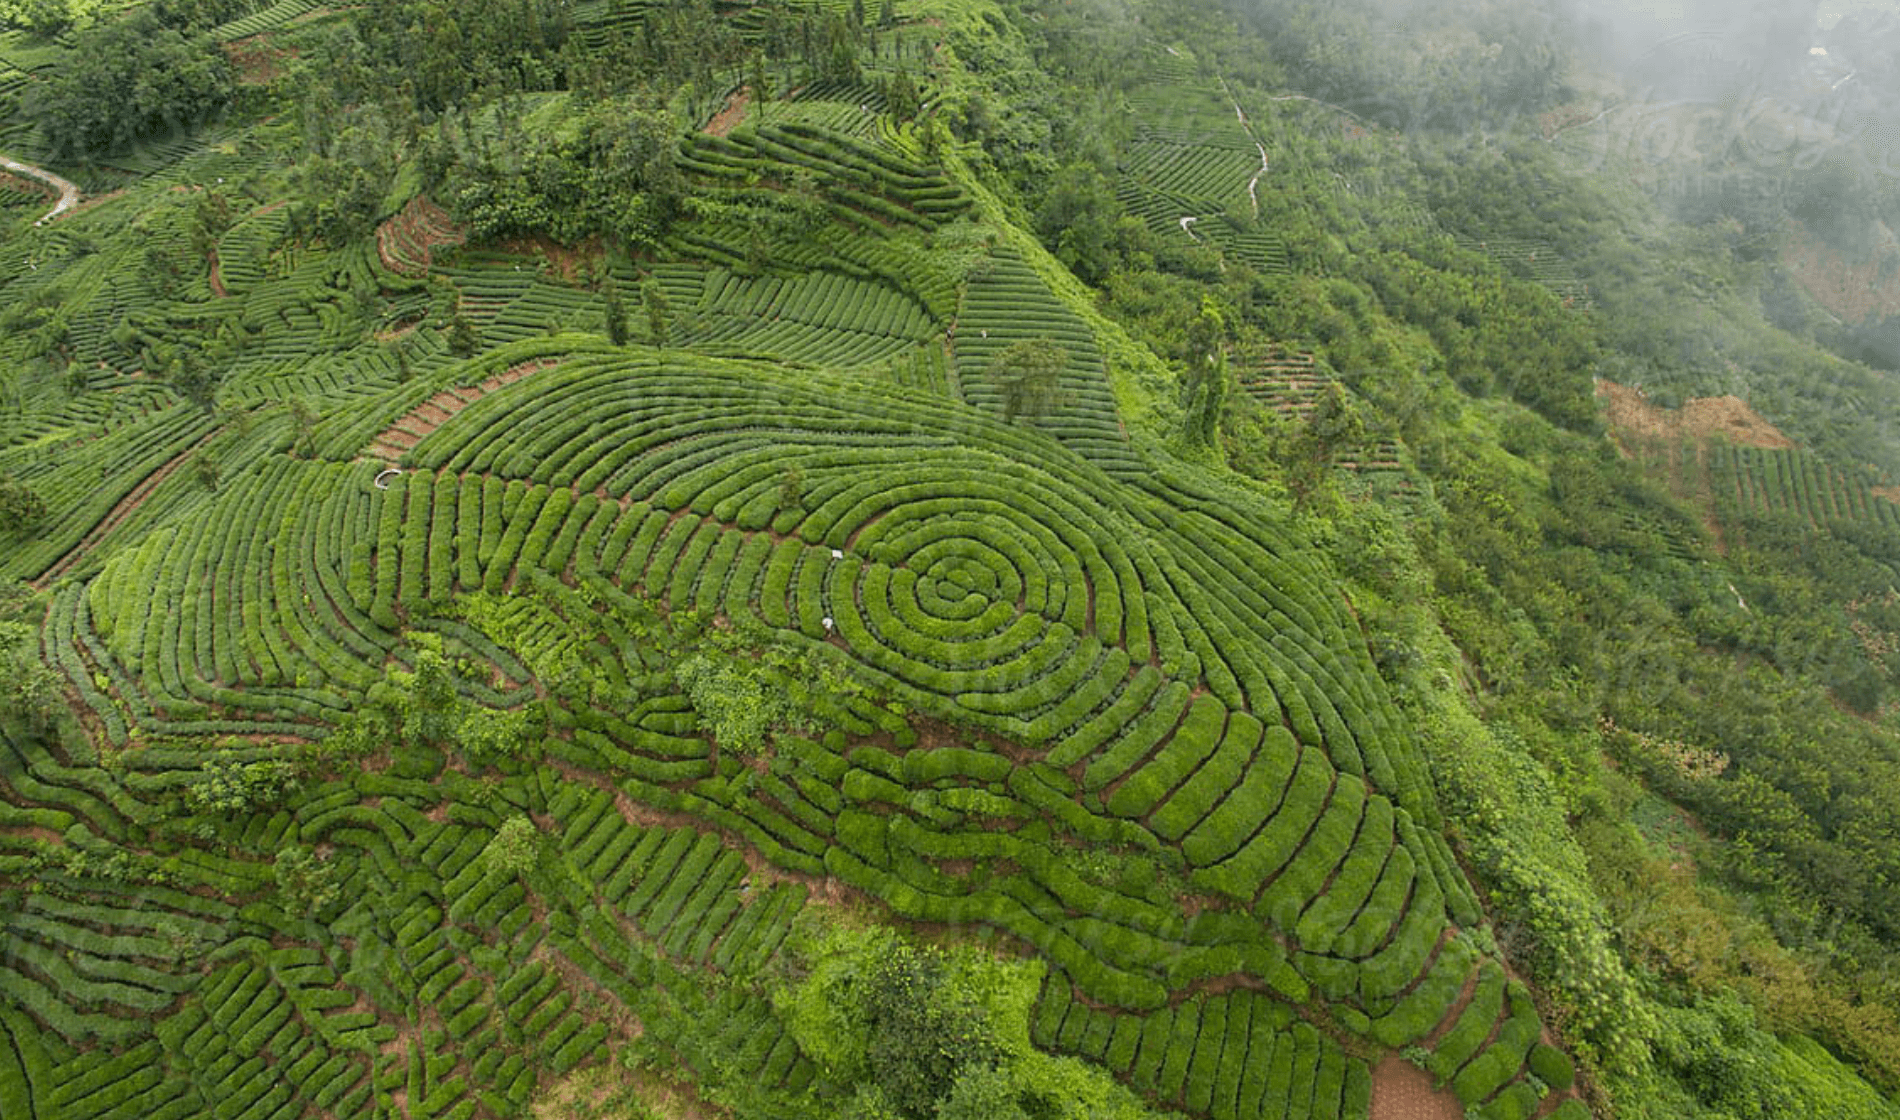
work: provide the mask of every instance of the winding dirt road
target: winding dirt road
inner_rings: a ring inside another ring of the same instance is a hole
[[[59,191],[59,200],[55,207],[36,221],[35,225],[43,225],[75,207],[80,199],[81,191],[77,185],[49,171],[0,155],[0,167],[10,172],[34,178],[51,186]]]

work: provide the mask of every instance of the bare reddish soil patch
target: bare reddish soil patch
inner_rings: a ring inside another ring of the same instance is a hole
[[[557,363],[547,358],[522,363],[473,386],[451,388],[438,393],[398,420],[371,443],[368,456],[392,463],[399,461],[403,454],[476,399]]]
[[[286,71],[285,59],[298,57],[298,52],[293,48],[278,48],[272,44],[270,34],[260,34],[226,43],[224,49],[237,72],[239,85],[262,86],[271,84]]]
[[[1869,493],[1876,497],[1893,503],[1900,504],[1900,486],[1878,486],[1869,488]]]
[[[526,256],[538,256],[545,260],[553,271],[564,283],[576,284],[604,258],[604,246],[599,238],[590,238],[574,246],[567,246],[545,237],[507,239],[497,245],[504,251]]]
[[[1465,1113],[1456,1095],[1448,1090],[1435,1089],[1431,1075],[1396,1054],[1390,1054],[1372,1070],[1371,1120],[1463,1120]]]
[[[1740,446],[1792,449],[1798,445],[1735,395],[1691,399],[1675,411],[1650,404],[1640,390],[1605,380],[1597,381],[1597,395],[1606,401],[1609,422],[1620,443],[1625,435],[1647,439],[1673,441],[1687,438],[1700,444],[1718,435]]]
[[[63,837],[53,830],[39,826],[7,826],[0,829],[0,835],[33,840],[48,845],[59,845],[64,843]]]
[[[1865,261],[1851,261],[1807,232],[1800,222],[1791,220],[1781,256],[1782,263],[1809,294],[1827,310],[1851,325],[1900,314],[1900,273],[1890,268],[1900,253],[1892,232],[1881,226],[1879,241]]]
[[[393,271],[407,275],[421,275],[432,266],[434,252],[438,249],[459,246],[467,239],[447,212],[424,196],[419,195],[409,201],[398,214],[381,224],[376,231],[377,252],[383,264]]]
[[[1795,448],[1795,443],[1738,397],[1727,395],[1714,398],[1698,398],[1687,401],[1679,412],[1680,425],[1684,432],[1699,440],[1719,435],[1737,444],[1760,447]]]
[[[749,87],[742,87],[729,97],[725,105],[709,122],[704,131],[708,134],[722,137],[728,135],[743,119],[750,101]]]

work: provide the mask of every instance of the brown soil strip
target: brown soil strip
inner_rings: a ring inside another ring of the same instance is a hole
[[[64,843],[62,836],[50,829],[39,826],[9,826],[0,828],[0,834],[34,840],[52,846],[58,846]]]
[[[57,189],[37,180],[0,171],[0,190],[7,190],[21,192],[36,193],[48,198],[58,197]]]
[[[535,359],[515,366],[472,387],[450,388],[436,394],[396,421],[371,442],[367,458],[379,458],[391,464],[399,461],[404,453],[480,397],[558,363],[550,359]]]
[[[1869,493],[1873,496],[1900,505],[1900,486],[1877,486],[1869,488]]]
[[[742,87],[730,96],[725,106],[713,117],[704,130],[708,134],[721,137],[728,135],[743,118],[748,107],[751,95],[748,87]]]
[[[1450,1031],[1474,999],[1481,973],[1481,966],[1474,966],[1469,973],[1459,993],[1436,1026],[1422,1044],[1429,1049],[1434,1049]]]
[[[1442,930],[1425,964],[1413,978],[1401,989],[1396,998],[1402,999],[1410,995],[1422,984],[1436,967],[1440,957],[1447,945],[1460,932],[1456,926],[1448,923]],[[1355,913],[1355,920],[1367,909],[1363,905]]]
[[[155,471],[115,505],[108,515],[54,565],[31,584],[35,589],[43,590],[72,567],[98,542],[127,519],[151,494],[156,487],[183,465],[186,460],[216,433],[211,431]]]
[[[214,295],[219,298],[227,298],[229,294],[222,280],[221,273],[221,258],[215,246],[208,252],[209,266],[209,285]]]
[[[1450,1091],[1436,1089],[1430,1074],[1395,1054],[1390,1054],[1373,1068],[1370,1120],[1463,1120],[1465,1112],[1456,1095]]]

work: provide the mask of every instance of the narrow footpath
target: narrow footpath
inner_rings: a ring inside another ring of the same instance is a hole
[[[36,179],[53,187],[59,192],[59,199],[55,207],[36,221],[34,225],[43,225],[75,207],[80,200],[81,191],[77,185],[47,170],[20,162],[0,154],[0,167],[10,172]]]

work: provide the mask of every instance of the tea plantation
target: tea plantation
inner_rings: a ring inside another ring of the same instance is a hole
[[[1188,274],[1288,309],[1335,280],[1274,225],[1293,189],[1265,181],[1279,161],[1321,180],[1305,131],[1354,122],[1229,75],[1211,41],[1131,45],[1114,104],[1130,127],[1088,171],[1124,258],[1175,269],[1174,279],[1106,283],[1025,197],[1062,131],[1041,66],[1067,17],[975,0],[747,4],[401,0],[355,8],[210,1],[0,7],[0,148],[77,182],[82,205],[44,222],[54,191],[0,177],[0,676],[0,1114],[5,1120],[624,1117],[1346,1120],[1391,1114],[1392,1063],[1409,1063],[1439,1109],[1484,1120],[1579,1119],[1607,1102],[1565,1051],[1613,1061],[1598,988],[1537,989],[1468,869],[1507,804],[1447,815],[1447,773],[1387,642],[1339,580],[1343,544],[1247,462],[1369,403],[1375,387],[1330,321],[1282,337],[1250,323],[1209,295],[1192,315],[1126,310]],[[1798,455],[1722,448],[1710,469],[1741,505],[1892,525],[1891,501]],[[1429,230],[1499,290],[1584,313],[1589,289],[1548,243],[1503,237],[1463,250],[1408,201],[1407,237]],[[1413,516],[1437,501],[1395,420],[1312,445],[1316,464]],[[130,28],[167,56],[134,90],[101,54]],[[1396,369],[1424,331],[1366,350]],[[188,58],[199,81],[159,87]]]
[[[557,336],[442,369],[439,384],[473,381],[504,359],[540,368],[472,401],[406,450],[392,479],[339,429],[302,458],[285,430],[180,523],[158,524],[55,594],[43,638],[95,737],[58,742],[10,728],[10,873],[34,887],[9,931],[16,1098],[49,1115],[196,1114],[216,1101],[237,1115],[367,1114],[405,1092],[410,1114],[515,1115],[538,1083],[609,1052],[629,1012],[657,1033],[717,1017],[752,1057],[719,1070],[796,1098],[821,1080],[756,986],[816,881],[842,885],[925,927],[977,930],[1048,964],[1033,1023],[1037,1044],[1099,1061],[1152,1099],[1213,1116],[1362,1115],[1371,1054],[1432,1036],[1483,962],[1462,933],[1481,913],[1445,842],[1421,764],[1338,603],[1308,564],[1240,501],[1181,473],[1121,481],[1057,441],[944,398],[823,373],[681,355],[637,355]],[[804,694],[806,732],[748,744],[712,725],[668,663],[697,648],[781,676],[839,682]],[[1537,1028],[1528,1003],[1476,1002],[1438,1058],[1470,1103],[1522,1115]],[[257,780],[298,743],[327,760],[272,809],[217,811],[194,793],[209,773]],[[539,864],[524,878],[487,869],[480,856],[506,819],[535,821]],[[284,852],[310,852],[336,897],[310,913],[285,888]],[[427,713],[389,696],[432,669],[444,691]],[[400,426],[420,389],[396,389],[359,406]],[[1119,466],[1133,455],[1080,424],[1074,442]],[[1090,873],[1084,852],[1150,876]],[[479,725],[508,728],[506,748],[477,747]],[[365,711],[400,709],[367,743]],[[1162,882],[1201,900],[1189,917]]]

